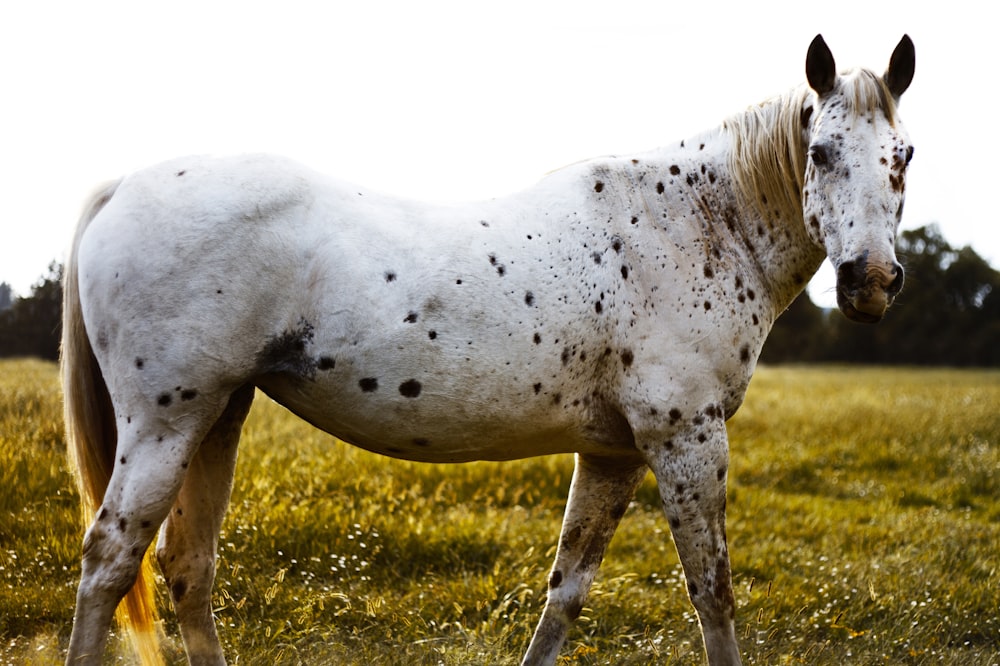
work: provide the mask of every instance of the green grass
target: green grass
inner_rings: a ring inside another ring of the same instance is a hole
[[[742,650],[747,664],[921,664],[987,665],[1000,663],[1000,371],[970,371],[807,367],[759,369],[743,409],[730,423],[732,450],[729,501],[729,530]],[[310,428],[259,395],[244,432],[232,505],[221,535],[215,609],[228,659],[238,664],[517,664],[539,616],[573,462],[568,456],[498,464],[424,465],[388,460],[348,447]],[[0,362],[0,663],[59,663],[68,641],[79,562],[78,502],[64,459],[56,367],[33,361]],[[615,537],[583,614],[563,650],[563,664],[702,664],[701,640],[651,476],[647,477]],[[167,657],[184,663],[175,624],[163,595]]]

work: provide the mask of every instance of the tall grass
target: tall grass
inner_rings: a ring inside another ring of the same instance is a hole
[[[1000,664],[1000,372],[989,371],[903,370],[844,368],[761,368],[741,412],[731,421],[729,530],[743,659],[750,664]],[[572,467],[570,456],[498,464],[424,465],[379,458],[326,437],[259,395],[244,432],[233,500],[221,537],[214,606],[229,661],[245,664],[517,664],[540,613]],[[58,663],[64,654],[71,622],[80,544],[75,491],[65,465],[55,367],[36,361],[0,363],[0,663]],[[702,664],[700,635],[651,477],[647,477],[613,541],[585,609],[563,650],[562,664]],[[170,660],[184,662],[175,623],[168,609],[164,626]]]

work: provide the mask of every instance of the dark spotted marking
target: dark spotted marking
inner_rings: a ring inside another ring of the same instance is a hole
[[[688,585],[689,596],[694,597],[698,595],[698,587],[695,582],[689,582]]]
[[[171,594],[175,602],[180,601],[186,593],[187,589],[187,586],[184,580],[179,579],[170,585]]]
[[[710,279],[714,277],[714,271],[710,265],[705,264],[703,268],[703,273],[705,277]]]
[[[662,194],[665,190],[665,186],[662,182],[658,182],[656,185],[656,190],[658,194]]]
[[[749,346],[745,344],[741,347],[740,352],[740,358],[741,362],[746,363],[750,361],[751,356]]]
[[[564,347],[561,354],[561,361],[563,366],[567,366],[571,359],[572,353],[569,347]]]
[[[534,305],[534,296],[532,291],[526,291],[524,298],[525,304],[530,307]]]
[[[406,323],[416,323],[418,319],[418,313],[410,311],[406,316],[403,321]]]
[[[621,272],[622,278],[628,280],[629,270],[627,266],[622,266],[621,268]]]
[[[321,356],[318,362],[317,366],[319,370],[333,370],[335,367],[335,361],[333,358],[326,356]]]
[[[168,393],[162,393],[157,400],[157,404],[161,406],[166,407],[172,404],[172,396]]]
[[[181,401],[189,401],[195,399],[198,395],[196,390],[190,389],[181,391]]]
[[[559,570],[554,570],[551,574],[549,580],[549,586],[551,590],[557,588],[561,585],[563,578],[563,573]]]
[[[707,311],[711,310],[712,306],[710,302],[706,300],[703,304],[704,309]]]
[[[431,330],[428,332],[428,336],[430,340],[435,340],[437,337],[437,333],[435,330]]]
[[[399,389],[400,394],[408,398],[415,398],[419,396],[422,390],[422,385],[417,379],[410,379],[400,384]]]
[[[143,369],[144,365],[144,360],[141,358],[136,358],[135,361],[135,367],[138,369]]]
[[[121,456],[119,460],[119,463],[123,465],[127,464],[127,460],[125,456]]]
[[[594,188],[595,192],[599,193],[603,191],[604,187],[604,183],[598,180],[595,184]]]
[[[542,339],[540,334],[536,332],[533,336],[533,341],[536,345],[541,343]]]
[[[668,414],[672,422],[676,422],[682,418],[682,413],[678,408],[673,408],[669,410]]]
[[[143,529],[150,527],[151,523],[151,521],[147,520],[143,520],[140,524]]]
[[[489,222],[485,220],[480,220],[479,223],[482,227],[487,228],[491,227],[490,226]]]
[[[616,253],[620,254],[622,250],[622,241],[619,237],[614,237],[612,243],[612,248]]]
[[[128,524],[126,518],[122,517],[120,517],[118,523],[119,530],[124,533],[127,529]]]
[[[366,378],[359,379],[359,386],[362,391],[368,393],[376,391],[378,387],[378,379],[373,377]]]
[[[533,390],[536,395],[540,393],[542,388],[542,384],[540,383],[535,383],[533,386]]]
[[[638,222],[638,217],[636,216],[632,216],[630,221],[632,225],[636,225]]]
[[[256,362],[259,368],[266,373],[281,373],[303,378],[314,379],[316,368],[316,361],[305,353],[306,347],[314,338],[314,326],[303,318],[299,320],[296,327],[287,329],[279,335],[271,337],[257,356]]]
[[[395,281],[397,278],[397,274],[393,271],[388,271],[384,273],[384,278],[387,283]]]
[[[591,256],[595,264],[600,265],[602,262],[602,257],[601,253],[594,251]]]
[[[181,177],[185,175],[186,174],[186,170],[182,170],[176,173],[177,178],[178,177]]]
[[[634,360],[634,355],[632,349],[626,349],[621,352],[620,356],[622,363],[625,367],[629,367],[633,364]]]
[[[596,301],[595,304],[595,312],[599,314],[602,313],[603,309],[603,305],[602,305],[601,301]]]
[[[726,467],[721,467],[717,469],[717,480],[721,481],[725,478],[727,471]]]
[[[675,165],[671,165],[669,169],[671,175],[678,176],[681,172],[679,166]]]

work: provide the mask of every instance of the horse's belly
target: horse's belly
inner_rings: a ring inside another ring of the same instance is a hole
[[[436,393],[412,380],[393,387],[367,383],[361,399],[336,387],[317,382],[307,385],[300,380],[271,377],[260,382],[259,386],[267,395],[316,427],[350,444],[381,454],[409,460],[428,462],[464,462],[478,460],[511,460],[551,454],[576,452],[612,455],[635,454],[634,441],[631,430],[624,416],[603,399],[596,397],[563,403],[550,397],[545,405],[498,389],[489,396],[471,392],[464,395]]]

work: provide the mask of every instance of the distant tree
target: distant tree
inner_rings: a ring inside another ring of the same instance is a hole
[[[58,359],[61,328],[62,287],[61,283],[63,267],[59,264],[54,262],[50,265],[48,274],[32,287],[32,294],[27,297],[17,298],[9,308],[0,313],[0,357],[21,356],[33,356],[51,360]]]
[[[0,313],[10,308],[13,302],[13,288],[7,283],[3,281],[0,285]]]
[[[762,363],[780,363],[814,361],[818,360],[823,356],[827,341],[827,314],[821,309],[813,304],[807,292],[803,291],[780,317],[767,339],[760,358]]]

